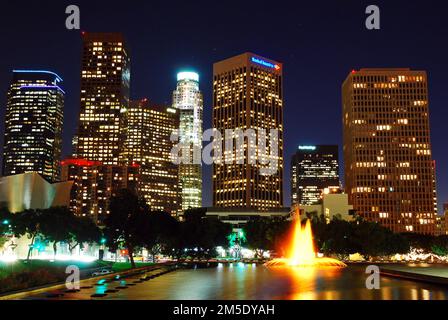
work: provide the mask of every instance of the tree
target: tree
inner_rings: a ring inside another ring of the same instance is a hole
[[[55,258],[57,254],[57,244],[61,242],[70,242],[72,233],[72,228],[75,224],[76,218],[67,207],[53,207],[48,209],[43,210],[40,219],[40,230],[46,240],[52,243],[54,254]]]
[[[139,198],[132,190],[123,189],[115,196],[111,198],[109,209],[110,213],[105,220],[105,234],[108,241],[109,248],[112,250],[118,248],[120,244],[123,244],[125,248],[127,248],[132,268],[135,268],[134,255],[135,248],[141,244],[140,240],[138,236],[140,227],[138,224],[139,220],[138,215],[150,211],[144,200]]]
[[[181,223],[181,227],[182,240],[178,241],[178,245],[182,244],[184,248],[189,249],[191,254],[195,256],[206,257],[210,257],[214,248],[218,246],[226,246],[227,242],[227,237],[231,230],[230,226],[213,217],[213,218],[206,216],[206,209],[202,208],[192,209],[186,211],[184,215],[185,221]]]
[[[42,210],[37,210],[30,209],[23,211],[14,215],[14,221],[12,227],[13,233],[18,237],[25,235],[31,240],[28,251],[26,261],[29,261],[36,237],[40,234],[40,225],[41,219],[43,212]]]
[[[335,254],[340,255],[344,257],[352,253],[356,253],[357,247],[353,240],[355,239],[354,233],[355,225],[349,222],[335,218],[328,224],[323,221],[323,225],[319,231],[319,242],[321,251],[327,254]]]
[[[274,250],[280,248],[286,235],[292,226],[291,222],[283,219],[260,218],[258,219],[252,220],[247,223],[244,228],[247,241],[247,246],[255,251],[256,257],[261,258],[265,250]]]
[[[9,232],[12,224],[13,218],[13,216],[6,207],[1,207],[0,205],[0,236]]]
[[[70,231],[69,239],[68,244],[71,255],[73,251],[79,244],[80,247],[84,243],[99,243],[101,238],[101,231],[93,221],[90,217],[73,217],[75,218],[70,220],[71,224],[68,227]]]
[[[446,235],[440,235],[442,236],[434,237],[433,242],[432,251],[436,254],[441,256],[445,256],[448,255],[448,236]]]
[[[153,212],[143,212],[137,215],[136,218],[138,227],[136,237],[140,240],[138,240],[148,251],[151,255],[154,263],[155,261],[155,255],[156,255],[162,252],[169,252],[168,248],[172,248],[172,238],[178,236],[176,232],[178,223],[177,220],[167,213],[162,211],[155,211]]]
[[[409,244],[403,236],[398,234],[395,234],[390,230],[374,222],[363,221],[356,224],[353,237],[359,253],[363,255],[367,259],[374,256],[387,255],[409,251]]]
[[[271,244],[267,236],[268,231],[269,227],[269,222],[265,219],[255,219],[257,220],[252,220],[247,223],[244,228],[246,236],[247,245],[250,249],[254,250],[257,258],[261,258],[264,251],[271,248]]]

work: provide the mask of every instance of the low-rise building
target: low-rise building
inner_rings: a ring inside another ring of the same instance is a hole
[[[436,228],[435,235],[437,236],[448,235],[448,233],[446,223],[446,213],[443,214],[445,215],[437,215],[436,218]]]
[[[448,225],[447,221],[448,211],[448,203],[445,203],[443,206],[443,214],[441,215],[437,215],[436,218],[436,231],[435,235],[438,236],[444,235],[448,235]]]
[[[206,217],[214,217],[218,218],[222,222],[230,224],[236,229],[240,228],[250,221],[262,218],[277,219],[289,219],[291,215],[290,208],[285,208],[273,209],[266,211],[259,211],[255,209],[245,208],[226,208],[213,207],[207,208]]]
[[[343,220],[350,221],[353,219],[354,215],[353,206],[349,205],[348,199],[348,195],[344,193],[324,193],[322,196],[322,200],[318,204],[310,205],[294,205],[291,212],[295,212],[299,211],[301,218],[305,218],[306,217],[314,214],[320,217],[323,215],[328,223],[336,216]]]

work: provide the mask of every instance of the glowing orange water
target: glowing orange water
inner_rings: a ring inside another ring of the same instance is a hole
[[[285,265],[298,267],[319,266],[332,266],[345,267],[346,265],[342,262],[338,260],[330,258],[318,258],[314,246],[311,225],[309,219],[303,228],[299,218],[295,221],[292,239],[289,250],[289,254],[287,258],[277,259],[272,260],[265,264],[268,266],[285,266]]]
[[[311,226],[308,219],[304,228],[303,229],[299,220],[297,220],[294,226],[294,229],[292,242],[289,255],[289,265],[294,266],[301,265],[305,265],[312,264],[316,258],[316,254],[314,248]]]

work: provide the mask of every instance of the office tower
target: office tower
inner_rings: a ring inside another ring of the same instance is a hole
[[[70,196],[70,208],[75,215],[82,216],[87,216],[92,218],[97,224],[102,225],[109,211],[110,199],[122,189],[126,189],[137,192],[139,181],[139,166],[136,164],[129,166],[118,165],[120,166],[105,165],[98,161],[92,161],[75,158],[69,158],[61,161],[61,181],[73,181],[73,185]]]
[[[340,188],[339,172],[338,145],[317,145],[315,146],[299,146],[296,154],[292,157],[291,164],[291,204],[310,205],[318,204],[321,200],[324,189]]]
[[[61,155],[64,99],[65,94],[60,85],[62,79],[56,74],[50,71],[38,70],[13,70],[13,78],[7,96],[7,103],[5,117],[5,127],[3,169],[3,175],[7,176],[29,172],[37,172],[50,182],[58,181],[60,176],[59,164]]]
[[[344,82],[342,90],[343,100],[344,154],[346,191],[349,193],[350,201],[359,215],[371,221],[378,222],[396,232],[412,232],[430,234],[435,232],[436,197],[435,180],[435,166],[431,152],[428,100],[428,86],[426,72],[407,69],[363,69],[351,73]]]
[[[277,155],[271,153],[268,146],[267,153],[270,159],[276,163],[277,167],[275,171],[270,174],[264,174],[261,169],[266,166],[260,159],[260,154],[257,150],[257,160],[254,165],[249,148],[254,147],[249,135],[245,136],[244,155],[243,164],[238,159],[240,155],[236,143],[232,150],[225,150],[226,155],[233,154],[236,161],[232,163],[225,161],[213,165],[213,203],[215,207],[234,207],[251,208],[263,211],[283,206],[283,115],[282,64],[266,58],[250,53],[246,53],[215,63],[213,69],[214,74],[213,85],[213,125],[225,138],[225,130],[240,130],[245,132],[249,129],[255,131],[258,139],[263,129],[269,138],[271,129],[279,130],[277,141],[271,140],[278,143]]]
[[[200,155],[202,150],[203,114],[203,96],[199,89],[199,75],[194,72],[181,72],[177,74],[177,86],[173,93],[173,108],[178,109],[179,115],[179,141],[189,153],[190,161],[183,161],[179,165],[179,180],[180,188],[181,208],[183,212],[190,208],[198,208],[202,206],[202,163],[200,159]]]
[[[173,163],[170,158],[170,153],[174,145],[170,138],[171,134],[177,129],[179,125],[178,110],[168,107],[153,105],[146,99],[131,101],[128,111],[128,121],[127,150],[130,163],[138,164],[140,169],[140,178],[138,191],[140,196],[144,197],[146,201],[152,210],[162,210],[177,216],[180,202],[179,199],[178,166]]]
[[[126,162],[126,152],[124,148],[124,144],[126,137],[126,113],[129,101],[130,63],[129,53],[122,35],[118,33],[83,33],[83,49],[81,79],[81,101],[77,140],[77,150],[76,154],[79,158],[101,162],[105,165],[118,165]]]

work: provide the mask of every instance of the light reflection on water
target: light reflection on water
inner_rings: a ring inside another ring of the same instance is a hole
[[[282,299],[303,300],[368,300],[372,299],[383,300],[413,300],[448,299],[448,288],[423,283],[387,278],[381,278],[381,290],[368,290],[365,286],[366,275],[363,273],[364,269],[351,267],[343,269],[330,267],[326,268],[275,268],[269,269],[263,266],[236,264],[230,266],[220,265],[216,268],[189,270],[180,270],[155,279],[123,292],[123,297],[128,299],[207,300],[223,299],[242,300]]]

